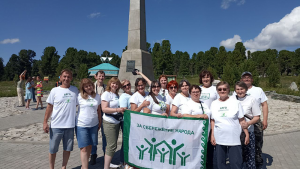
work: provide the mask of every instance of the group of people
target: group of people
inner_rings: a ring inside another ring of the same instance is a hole
[[[32,99],[34,101],[32,102],[37,102],[37,104],[35,108],[32,109],[34,110],[38,110],[38,106],[39,104],[41,105],[41,109],[43,109],[43,105],[41,99],[42,96],[43,98],[43,89],[42,91],[43,86],[40,76],[34,77],[36,76],[30,77],[29,76],[25,82],[25,76],[27,71],[25,69],[19,76],[19,80],[17,83],[18,104],[17,108],[18,107],[24,107],[24,105],[26,109],[30,109],[30,103]],[[25,100],[24,97],[24,84],[25,86]],[[36,92],[38,94],[35,94],[35,90]],[[36,83],[34,82],[37,81]]]
[[[206,164],[208,169],[214,166],[220,169],[226,168],[226,160],[229,156],[230,168],[237,169],[241,169],[244,162],[246,167],[252,169],[262,165],[261,151],[263,140],[263,130],[267,128],[267,119],[268,115],[267,98],[261,88],[252,85],[253,81],[251,72],[244,72],[241,77],[241,81],[235,84],[233,96],[229,96],[230,90],[229,83],[222,81],[215,86],[211,85],[214,79],[210,71],[202,71],[199,76],[199,82],[202,86],[196,85],[192,85],[186,80],[181,80],[179,84],[174,80],[168,82],[166,75],[161,75],[157,81],[151,81],[141,72],[135,72],[143,78],[137,78],[134,85],[135,89],[134,93],[131,92],[132,85],[129,80],[120,80],[115,77],[111,78],[106,85],[104,85],[105,73],[101,70],[95,75],[96,81],[94,84],[90,79],[86,78],[81,80],[79,92],[76,87],[70,85],[72,78],[72,72],[66,69],[61,72],[60,79],[62,85],[52,89],[46,103],[48,103],[43,124],[43,128],[46,133],[50,132],[50,151],[49,155],[50,163],[50,168],[54,168],[56,153],[58,150],[60,140],[63,140],[63,161],[62,168],[66,167],[70,154],[73,149],[74,137],[75,132],[80,150],[80,154],[82,165],[82,169],[88,168],[89,158],[92,165],[96,163],[98,138],[98,132],[101,127],[102,139],[102,146],[104,154],[104,169],[108,169],[115,166],[111,162],[117,148],[117,143],[120,130],[123,130],[123,115],[126,109],[139,112],[155,114],[165,116],[173,116],[179,118],[186,117],[208,119],[210,120]],[[121,168],[134,168],[124,163],[124,154],[122,145],[120,156]],[[260,120],[261,111],[260,106],[261,105],[264,118],[262,124]],[[150,85],[149,92],[146,91],[146,84]],[[51,122],[50,127],[47,122],[51,115]],[[119,89],[123,89],[123,93],[119,95]],[[78,112],[76,116],[76,106],[78,106]]]

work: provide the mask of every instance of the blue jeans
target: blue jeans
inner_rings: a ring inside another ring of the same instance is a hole
[[[106,138],[104,134],[103,126],[103,122],[102,122],[101,127],[102,142],[102,149],[104,154],[105,154],[106,144],[107,146]],[[97,144],[96,146],[92,146],[91,156],[92,155],[97,154]],[[103,113],[101,110],[101,115],[103,118]],[[103,121],[103,119],[101,120]]]
[[[98,123],[96,126],[90,127],[85,127],[75,126],[75,130],[77,138],[79,148],[83,148],[89,146],[89,145],[96,146],[98,145]]]
[[[74,128],[51,128],[51,125],[50,128],[50,133],[49,150],[50,154],[54,154],[58,152],[59,145],[62,139],[63,143],[63,149],[66,151],[71,151],[73,150],[74,138]]]

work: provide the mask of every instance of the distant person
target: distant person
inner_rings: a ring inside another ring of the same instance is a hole
[[[43,98],[43,86],[40,76],[37,76],[37,83],[35,87],[37,91],[37,104],[35,109],[33,110],[38,110],[38,106],[39,104],[41,105],[41,109],[43,109],[43,104],[41,98],[42,96]]]
[[[25,93],[25,99],[27,100],[26,103],[26,109],[31,109],[29,108],[30,102],[33,97],[32,89],[34,88],[34,83],[32,86],[31,80],[32,82],[32,78],[30,77],[29,77],[26,82],[25,85],[26,92]]]
[[[61,71],[60,79],[62,80],[62,85],[58,87],[52,89],[47,99],[47,103],[48,103],[43,124],[43,129],[47,134],[50,130],[49,155],[50,169],[54,169],[55,160],[61,140],[63,141],[63,157],[62,168],[66,168],[71,151],[73,150],[74,138],[75,119],[76,113],[76,107],[78,104],[77,95],[78,97],[78,90],[75,86],[71,86],[70,84],[72,80],[72,73],[69,69],[65,69]],[[51,115],[51,122],[50,129],[47,122]]]
[[[166,112],[169,116],[172,109],[172,103],[174,99],[177,94],[178,90],[179,87],[177,82],[175,80],[171,80],[173,81],[168,82],[167,87],[168,91],[168,95],[166,95],[166,105],[167,109]]]
[[[24,90],[23,89],[25,81],[25,77],[27,70],[24,70],[19,76],[19,81],[17,82],[17,86],[18,102],[18,106],[16,107],[21,107],[25,106],[24,94]]]
[[[77,116],[76,117],[76,125],[75,130],[78,143],[78,147],[80,148],[80,154],[82,165],[81,169],[88,169],[88,162],[91,152],[93,146],[98,146],[98,132],[100,128],[102,123],[101,110],[101,100],[100,95],[95,93],[94,89],[94,85],[92,81],[87,78],[81,79],[80,88],[80,93],[78,96],[78,103],[79,103]]]
[[[184,106],[191,98],[189,93],[189,89],[191,85],[190,84],[187,80],[181,80],[179,84],[179,87],[181,91],[181,93],[177,94],[174,99],[172,103],[172,109],[170,113],[170,116],[174,116],[179,118],[183,117],[183,110]]]
[[[30,88],[32,89],[33,97],[33,102],[37,102],[35,92],[35,88],[34,87]],[[36,78],[34,75],[32,78],[31,85],[35,86],[35,82]]]
[[[99,94],[101,98],[101,96],[105,91],[106,85],[104,83],[105,76],[105,72],[100,70],[100,71],[97,72],[94,77],[96,80],[95,84],[94,82],[94,87],[95,93]],[[92,146],[91,156],[90,159],[90,163],[91,165],[95,165],[96,164],[97,154],[97,144],[96,146]],[[102,145],[102,149],[104,154],[105,154],[106,144],[106,140],[103,128],[103,124],[101,122],[101,127]],[[103,112],[101,108],[101,118],[103,118]]]
[[[166,75],[160,75],[158,82],[159,81],[161,85],[161,87],[159,92],[159,96],[160,94],[163,98],[165,102],[166,100],[166,96],[168,95],[167,82],[168,84],[167,77]],[[141,72],[140,72],[137,70],[136,72],[137,74],[142,76],[142,78],[144,78],[150,87],[152,83],[153,82]]]
[[[243,72],[241,76],[241,81],[245,83],[246,84],[248,88],[247,93],[248,96],[251,96],[255,98],[257,104],[262,106],[263,119],[262,123],[260,119],[259,118],[259,122],[255,125],[254,124],[255,143],[256,141],[255,145],[256,151],[255,150],[256,155],[255,159],[256,165],[257,167],[261,167],[263,164],[262,154],[263,140],[263,130],[265,130],[268,126],[268,121],[267,123],[268,117],[268,106],[267,101],[268,99],[265,94],[263,90],[259,87],[254,86],[252,85],[253,81],[253,77],[251,73],[252,72]],[[236,95],[235,91],[232,95]]]
[[[62,83],[60,80],[60,76],[59,75],[59,80],[55,83],[55,87],[57,87],[63,84]]]
[[[103,119],[103,127],[105,136],[107,140],[107,144],[104,159],[104,169],[114,168],[111,163],[113,157],[116,151],[118,138],[121,127],[120,123],[123,119],[124,108],[120,108],[119,103],[119,97],[118,93],[121,86],[121,84],[118,78],[116,77],[112,77],[108,82],[106,89],[106,91],[102,94],[101,99],[102,111],[104,112]]]

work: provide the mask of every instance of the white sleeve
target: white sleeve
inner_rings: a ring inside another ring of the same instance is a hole
[[[238,118],[240,119],[244,117],[244,113],[243,108],[240,103],[239,101],[238,103]]]
[[[252,110],[253,116],[257,116],[261,115],[261,111],[259,106],[256,102],[256,100],[257,99],[253,98],[252,103]]]
[[[181,105],[185,107],[183,109],[182,107],[182,112],[180,113],[184,114],[188,114],[191,115],[193,110],[192,107],[192,105],[191,107],[188,103],[184,105]]]
[[[105,91],[101,96],[101,100],[104,101],[108,102],[112,99],[109,98],[109,92]]]
[[[54,105],[54,100],[55,92],[55,88],[53,88],[50,92],[50,93],[46,101],[48,103],[52,105]],[[76,100],[77,100],[77,99],[76,98]]]
[[[96,99],[98,103],[98,107],[101,103],[101,99],[100,95],[96,93],[96,95],[95,99]]]
[[[214,104],[214,100],[211,105],[210,114],[211,112],[210,118],[213,119],[214,119],[214,117],[213,108],[215,107]]]
[[[204,103],[202,103],[204,111],[204,115],[205,113],[210,119],[211,117],[211,111],[208,106]]]
[[[261,93],[260,97],[261,99],[261,103],[262,103],[268,100],[268,99],[263,90],[261,88]]]
[[[133,103],[137,105],[138,107],[137,100],[137,96],[138,95],[134,94],[130,97],[130,101],[129,99],[130,103]]]
[[[173,99],[172,105],[176,105],[174,106],[179,107],[180,103],[180,96],[175,96],[174,101]]]
[[[146,97],[145,100],[150,102],[149,106],[146,107],[152,111],[152,108],[154,103],[153,99],[150,95]]]

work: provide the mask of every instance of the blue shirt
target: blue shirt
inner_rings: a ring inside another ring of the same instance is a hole
[[[126,94],[128,93],[124,93],[120,96],[119,101],[120,108],[121,107],[126,107],[127,109],[131,109],[130,101],[129,100],[131,96],[132,95]]]

